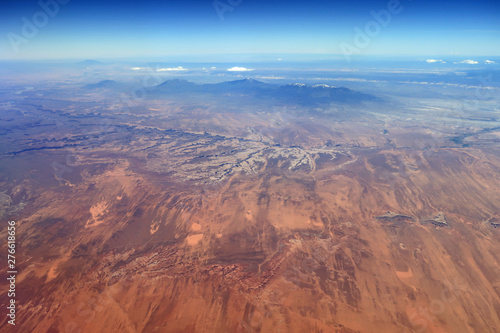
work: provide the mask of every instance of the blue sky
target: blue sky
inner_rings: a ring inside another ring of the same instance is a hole
[[[202,1],[116,1],[72,0],[65,4],[58,4],[58,11],[53,17],[40,13],[42,9],[37,1],[0,1],[0,59],[69,59],[137,57],[156,57],[160,56],[247,53],[303,53],[340,54],[347,49],[362,55],[473,55],[500,56],[500,1],[454,1],[444,2],[416,0],[401,0],[396,14],[391,14],[390,21],[385,27],[376,22],[370,11],[380,12],[387,9],[391,1],[354,1],[350,0],[306,1],[219,0],[228,9],[221,20],[212,0]],[[369,23],[374,29],[367,43],[359,43],[359,31],[364,34]],[[31,24],[38,23],[37,32],[27,29],[23,32],[26,20]]]

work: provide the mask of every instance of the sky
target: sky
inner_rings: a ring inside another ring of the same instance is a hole
[[[441,55],[500,56],[500,0],[460,1],[394,0],[386,1],[321,0],[305,1],[240,0],[168,1],[148,1],[42,0],[38,1],[0,0],[0,59],[97,59],[219,54],[246,54],[250,53],[297,54],[375,55],[436,56]]]

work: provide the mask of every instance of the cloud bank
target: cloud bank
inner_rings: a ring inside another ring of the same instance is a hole
[[[438,59],[440,60],[436,59],[427,59],[426,62],[429,63],[446,63],[445,61]]]
[[[459,62],[453,62],[456,64],[478,64],[478,61],[473,60],[469,59],[466,59],[468,60],[464,60]]]
[[[234,72],[240,72],[249,71],[253,71],[253,69],[248,69],[244,67],[231,67],[233,68],[228,68],[227,71]]]
[[[178,67],[172,68],[160,68],[156,70],[157,72],[170,71],[184,71],[189,70],[181,66]]]

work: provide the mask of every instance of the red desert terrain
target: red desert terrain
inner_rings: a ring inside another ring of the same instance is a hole
[[[21,106],[46,116],[32,127],[28,124],[4,138],[21,138],[3,147],[1,213],[17,222],[18,271],[16,291],[18,332],[454,332],[500,332],[500,155],[497,132],[490,132],[488,137],[462,135],[459,143],[448,139],[455,128],[432,129],[422,124],[373,115],[341,120],[284,114],[233,114],[199,108],[184,109],[162,102],[151,101],[148,109],[130,111],[125,122],[116,117],[104,126],[92,107],[84,105],[92,114],[77,113],[73,107],[80,101],[69,101],[64,107],[67,113],[46,111],[55,108],[48,99]],[[7,318],[2,318],[1,331],[8,332]],[[6,280],[2,280],[2,298],[8,288]],[[36,130],[46,122],[49,130]]]

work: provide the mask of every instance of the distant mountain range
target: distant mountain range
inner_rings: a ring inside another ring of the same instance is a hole
[[[338,88],[322,84],[312,86],[299,83],[283,85],[278,85],[266,83],[256,80],[247,78],[242,80],[228,81],[212,84],[198,84],[182,79],[176,79],[168,80],[160,84],[149,89],[150,95],[157,97],[175,95],[183,96],[197,94],[204,94],[237,97],[252,97],[307,106],[312,106],[333,103],[357,103],[376,100],[375,96],[366,94],[342,87]],[[99,89],[121,89],[126,86],[113,80],[106,80],[93,84],[86,85],[84,88],[88,90]]]
[[[83,67],[89,66],[93,66],[102,65],[105,63],[95,60],[85,60],[76,63],[77,66],[85,66]]]
[[[83,88],[87,90],[106,89],[118,89],[127,87],[123,84],[113,80],[104,80],[97,83],[91,84],[89,84],[83,87]]]

